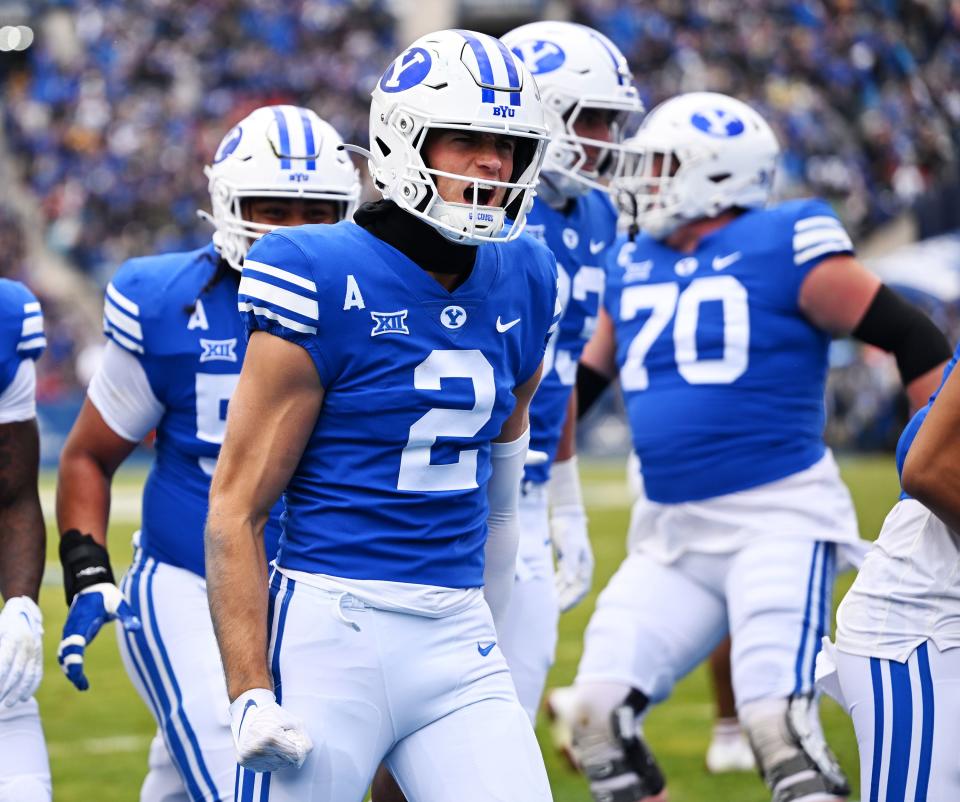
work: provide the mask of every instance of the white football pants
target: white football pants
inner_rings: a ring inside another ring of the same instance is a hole
[[[0,802],[48,802],[51,798],[51,778],[47,752],[37,704],[34,697],[10,707],[0,704]]]
[[[534,724],[548,673],[554,661],[558,634],[559,610],[557,600],[549,525],[549,513],[546,484],[524,483],[519,508],[521,537],[519,545],[517,571],[509,606],[500,633],[500,645],[513,677],[519,700]]]
[[[275,572],[271,584],[271,643],[269,655],[278,702],[304,721],[315,746],[302,768],[260,774],[238,768],[235,802],[361,802],[379,763],[384,759],[408,799],[424,802],[545,802],[552,800],[543,761],[529,721],[519,702],[503,655],[494,644],[496,637],[490,610],[479,594],[475,603],[462,612],[438,618],[378,610],[346,594],[322,590]]]
[[[142,624],[142,630],[126,633],[118,623],[117,632],[121,655],[131,681],[157,721],[158,729],[149,752],[149,770],[140,792],[140,802],[217,802],[233,799],[236,768],[236,753],[230,729],[229,705],[220,657],[209,612],[204,579],[191,572],[146,558],[137,550],[133,564],[119,585],[125,597]]]
[[[828,626],[836,558],[836,545],[829,542],[773,537],[755,540],[735,553],[711,554],[689,552],[667,565],[642,552],[631,552],[603,591],[587,629],[576,683],[620,683],[640,690],[655,703],[667,698],[676,682],[704,661],[729,631],[732,638],[732,680],[738,707],[760,699],[783,698],[812,690],[815,659]]]
[[[904,664],[893,660],[852,655],[838,649],[834,652],[844,703],[854,723],[860,755],[861,799],[873,802],[945,802],[960,798],[960,647],[940,653],[931,640],[919,645]]]

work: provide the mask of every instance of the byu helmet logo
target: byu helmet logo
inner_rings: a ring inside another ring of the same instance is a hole
[[[711,109],[695,113],[691,118],[691,122],[695,127],[711,136],[723,138],[734,137],[742,133],[746,129],[743,121],[731,113],[722,109]]]
[[[467,319],[467,315],[466,311],[462,306],[451,305],[444,308],[441,313],[441,322],[447,329],[457,329],[463,326]]]
[[[390,66],[383,75],[379,83],[380,88],[385,92],[392,93],[403,91],[411,88],[422,82],[430,71],[432,64],[430,54],[425,49],[417,47],[409,50],[399,56]]]
[[[513,52],[527,65],[533,75],[539,75],[554,71],[563,65],[565,61],[565,53],[558,45],[552,42],[541,40],[523,41],[512,48]]]
[[[242,127],[236,126],[223,139],[214,158],[213,164],[218,164],[234,152],[240,143],[242,136]]]

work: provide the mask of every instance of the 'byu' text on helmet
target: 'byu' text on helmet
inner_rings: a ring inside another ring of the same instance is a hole
[[[351,216],[356,209],[360,193],[359,175],[348,154],[340,147],[343,141],[334,128],[309,109],[286,105],[259,107],[231,129],[220,143],[212,165],[205,167],[212,204],[212,217],[201,213],[215,224],[214,242],[222,257],[235,269],[241,269],[243,259],[252,241],[276,227],[243,219],[242,200],[250,198],[278,198],[331,201],[338,204],[341,219]]]
[[[592,188],[606,189],[599,180],[618,175],[622,157],[620,144],[629,115],[643,110],[627,61],[619,50],[607,37],[586,26],[567,22],[545,21],[531,23],[512,30],[502,40],[521,59],[534,75],[542,95],[545,115],[551,138],[545,159],[539,194],[552,202],[551,193],[568,199],[585,193]],[[582,112],[592,109],[611,114],[611,142],[580,137],[573,129]],[[587,165],[586,147],[599,148],[599,155],[594,165]]]
[[[417,40],[389,65],[373,91],[370,115],[370,172],[377,190],[404,210],[427,222],[452,241],[467,243],[512,240],[522,231],[542,163],[546,134],[539,92],[528,70],[498,39],[476,32],[448,30],[429,34]],[[445,173],[427,166],[421,152],[429,132],[434,129],[454,129],[515,137],[514,171],[508,182]],[[467,182],[470,186],[462,202],[445,201],[438,194],[434,176],[444,176]],[[503,208],[481,204],[482,194],[496,187],[507,187]],[[503,226],[507,217],[513,222],[504,233]]]
[[[758,113],[741,101],[719,93],[695,92],[677,96],[660,104],[647,116],[636,135],[626,142],[626,163],[623,175],[611,185],[625,223],[637,226],[655,238],[664,239],[686,222],[716,216],[727,209],[764,207],[770,199],[779,146],[772,129]]]

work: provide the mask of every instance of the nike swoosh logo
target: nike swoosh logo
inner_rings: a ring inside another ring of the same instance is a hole
[[[738,251],[724,256],[715,256],[712,261],[712,266],[714,270],[719,271],[725,269],[739,260],[742,256],[741,252]]]
[[[482,646],[478,641],[477,645],[478,651],[482,657],[486,657],[490,652],[496,644],[495,640],[494,642],[490,642],[486,647]]]
[[[595,255],[601,251],[605,247],[606,243],[604,241],[596,242],[590,239],[589,248],[590,252]]]
[[[506,323],[502,322],[500,317],[498,316],[496,323],[496,328],[499,333],[504,333],[519,323],[521,319],[519,318]]]
[[[257,703],[253,699],[249,699],[246,704],[242,713],[241,720],[240,724],[238,728],[238,732],[242,732],[242,728],[245,717],[248,711],[252,707],[257,707]]]

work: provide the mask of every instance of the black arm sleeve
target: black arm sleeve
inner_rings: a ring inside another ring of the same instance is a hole
[[[902,381],[905,386],[920,376],[952,357],[952,350],[945,336],[926,314],[885,285],[881,286],[852,335],[863,342],[876,346],[895,355]]]
[[[577,403],[577,419],[581,419],[613,380],[579,361],[577,369],[576,383]]]
[[[59,553],[62,566],[66,600],[68,607],[77,593],[86,588],[99,583],[107,582],[116,584],[106,548],[95,541],[90,534],[83,534],[74,528],[63,533],[60,541]]]

